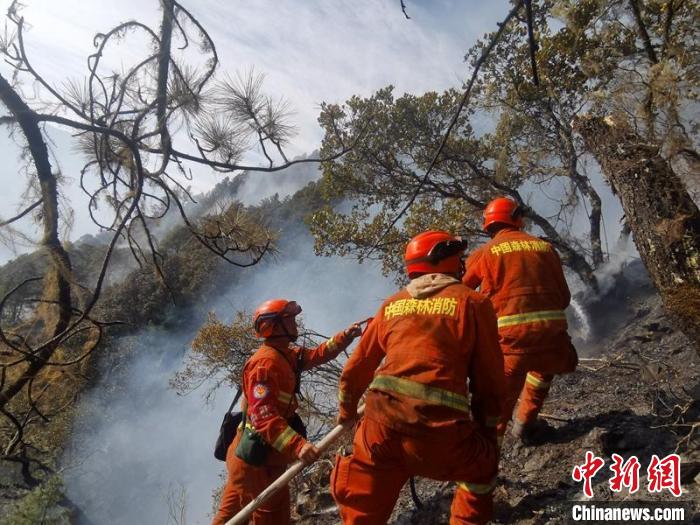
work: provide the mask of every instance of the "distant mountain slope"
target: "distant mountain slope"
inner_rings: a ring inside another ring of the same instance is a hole
[[[109,366],[125,366],[133,356],[128,337],[147,326],[151,330],[175,331],[186,322],[191,323],[206,316],[204,310],[218,296],[243,278],[241,269],[227,263],[200,244],[172,213],[164,218],[164,225],[153,224],[158,236],[159,250],[164,256],[163,270],[167,288],[150,267],[138,268],[128,248],[123,246],[117,249],[110,264],[110,276],[92,315],[101,320],[119,320],[126,324],[109,329],[101,345],[89,358],[73,366],[56,370],[56,378],[70,377],[71,381],[52,380],[47,394],[58,399],[66,398],[75,400],[109,371]],[[44,484],[45,477],[30,490],[19,464],[0,461],[0,516],[10,516],[10,521],[37,511],[37,505],[50,505],[52,515],[69,513],[78,516],[81,511],[64,498],[60,483]],[[321,205],[322,200],[316,183],[311,182],[292,195],[281,197],[275,194],[247,207],[246,212],[278,234],[278,247],[288,246],[288,241],[304,229],[303,218]],[[56,466],[74,429],[73,410],[69,409],[47,422],[38,421],[31,426],[32,436],[24,435],[30,443],[40,444],[41,450],[35,452],[44,464]],[[105,234],[84,236],[76,243],[68,247],[77,281],[92,286],[103,260],[106,248]],[[0,298],[26,278],[41,276],[46,266],[45,254],[38,250],[20,256],[0,267]],[[193,204],[194,216],[215,210],[214,203],[237,201],[240,189],[246,185],[248,174],[234,179],[225,179],[208,194],[197,198],[198,204]],[[7,328],[20,319],[27,299],[38,296],[41,289],[37,286],[13,295],[6,305],[3,326]],[[168,359],[181,359],[183,345],[169,347]],[[282,175],[290,189],[294,180],[290,175]],[[154,349],[146,344],[142,349],[146,355]],[[265,258],[259,265],[264,268],[270,264]],[[1,432],[11,433],[12,429],[0,427]],[[304,184],[314,175],[300,178]],[[10,512],[8,505],[17,510]]]

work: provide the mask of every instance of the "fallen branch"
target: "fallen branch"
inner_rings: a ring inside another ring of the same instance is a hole
[[[547,413],[539,413],[538,416],[544,419],[548,419],[550,420],[568,423],[572,422],[570,418],[565,418],[557,416],[552,415]]]
[[[587,362],[592,363],[602,363],[602,365],[596,368],[580,364],[578,368],[590,371],[594,373],[608,367],[615,367],[635,370],[639,370],[639,367],[633,363],[621,361],[623,354],[619,354],[612,359],[602,358],[579,358],[579,363]]]
[[[698,427],[700,426],[700,421],[695,421],[697,422],[679,423],[672,423],[653,426],[648,427],[651,429],[655,429],[675,427],[689,427],[693,428]]]
[[[690,425],[690,429],[688,433],[677,442],[676,447],[674,451],[675,453],[679,453],[682,444],[685,443],[688,450],[692,449],[691,448],[691,442],[696,431],[696,429],[700,428],[700,422],[696,422]]]

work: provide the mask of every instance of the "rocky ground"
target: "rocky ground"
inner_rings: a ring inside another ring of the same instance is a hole
[[[594,479],[594,499],[597,505],[610,501],[674,500],[688,505],[687,523],[700,523],[700,362],[696,351],[682,334],[671,327],[658,297],[646,283],[622,278],[600,299],[586,309],[592,313],[588,344],[579,343],[581,361],[576,372],[555,380],[542,414],[554,429],[546,441],[535,446],[518,446],[508,437],[504,443],[498,486],[495,493],[495,523],[530,524],[567,523],[572,501],[585,500],[579,483],[573,481],[571,474],[574,465],[583,463],[585,451],[591,451],[607,462]],[[415,486],[423,507],[416,510],[408,485],[403,490],[390,522],[396,524],[447,524],[454,484],[418,479]],[[299,484],[296,511],[300,524],[339,523],[337,512],[328,491],[328,475],[332,464],[328,461],[321,464]],[[682,497],[676,499],[666,491],[652,496],[647,490],[646,470],[652,454],[662,457],[674,452],[681,454]],[[634,496],[626,492],[614,493],[608,487],[613,452],[627,458],[635,454],[640,462],[640,489]]]

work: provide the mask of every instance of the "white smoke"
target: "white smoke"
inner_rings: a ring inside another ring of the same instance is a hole
[[[245,181],[237,192],[237,199],[246,205],[257,205],[262,200],[277,195],[280,199],[292,195],[301,187],[320,178],[321,170],[317,165],[305,164],[296,164],[280,172],[270,174],[262,173],[249,173]],[[299,157],[293,160],[299,160],[305,158],[318,158],[319,152],[315,151],[311,155]]]
[[[203,319],[199,318],[175,333],[157,329],[143,331],[130,339],[132,359],[125,363],[114,363],[82,403],[82,416],[76,423],[72,447],[65,457],[67,494],[94,524],[168,524],[167,494],[174,487],[184,487],[187,525],[209,523],[212,506],[212,493],[222,483],[219,475],[224,469],[224,464],[213,459],[213,447],[222,417],[234,393],[225,389],[216,398],[212,406],[206,406],[199,390],[182,398],[168,388],[168,381],[180,367],[189,344]],[[215,311],[221,319],[230,320],[235,310],[252,309],[265,299],[279,297],[294,299],[302,305],[305,326],[330,335],[354,322],[374,314],[382,300],[394,291],[393,282],[382,277],[378,265],[357,263],[347,259],[314,257],[310,236],[303,234],[288,244],[291,248],[282,253],[276,262],[244,270],[243,284],[234,286],[206,308]]]
[[[592,333],[589,315],[586,311],[582,303],[576,298],[571,298],[570,307],[576,320],[575,336],[583,341],[588,341]]]
[[[599,285],[599,294],[604,295],[608,293],[615,284],[615,276],[619,274],[628,265],[633,261],[638,260],[640,257],[631,235],[625,238],[619,239],[614,248],[610,251],[608,260],[596,270],[595,274]]]

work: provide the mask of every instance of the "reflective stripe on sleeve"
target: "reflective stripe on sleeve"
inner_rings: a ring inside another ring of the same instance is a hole
[[[326,343],[327,348],[332,351],[337,347],[337,344],[334,338],[335,337],[331,337]]]
[[[292,398],[292,394],[287,393],[282,391],[281,390],[278,394],[278,400],[284,404],[287,404],[291,402]]]
[[[462,482],[457,482],[458,488],[471,493],[476,494],[482,495],[487,494],[493,491],[496,485],[496,480],[494,479],[491,483],[485,484]]]
[[[530,385],[536,389],[543,390],[547,389],[551,386],[551,381],[544,381],[528,373],[526,376],[526,382]]]
[[[402,378],[391,376],[384,376],[380,375],[375,377],[369,387],[371,389],[384,390],[404,395],[425,401],[431,404],[446,406],[469,414],[469,402],[467,397],[444,389],[429,386]]]
[[[566,320],[566,316],[563,310],[548,310],[546,311],[540,311],[499,317],[497,323],[499,328],[507,327],[522,324],[547,321]]]
[[[289,425],[279,435],[272,444],[273,447],[280,452],[284,452],[284,451],[294,437],[298,435]]]
[[[338,392],[338,399],[340,403],[349,403],[351,400],[351,394],[339,388]]]

